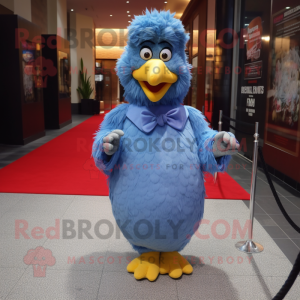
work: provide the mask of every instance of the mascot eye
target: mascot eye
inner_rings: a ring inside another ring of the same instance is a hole
[[[152,53],[151,49],[147,47],[143,47],[140,52],[140,57],[145,60],[148,60],[152,58]]]
[[[164,61],[169,61],[172,57],[172,53],[170,49],[166,48],[164,48],[160,53],[160,59]]]

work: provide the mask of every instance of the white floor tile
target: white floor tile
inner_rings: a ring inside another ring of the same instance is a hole
[[[99,292],[98,299],[108,300],[129,299],[141,299],[145,300],[162,299],[169,299],[167,300],[177,299],[177,294],[176,283],[174,280],[170,280],[169,276],[159,276],[155,282],[149,282],[148,280],[136,281],[133,276],[133,274],[126,273],[112,272],[104,272],[102,276],[101,281]]]
[[[43,245],[45,243],[45,239],[44,241],[33,239],[25,240],[27,239],[16,239],[13,237],[11,238],[1,238],[0,249],[0,268],[4,267],[7,268],[20,268],[24,269],[29,266],[24,263],[24,257],[27,253],[30,250]]]
[[[218,275],[207,275],[197,276],[193,275],[187,276],[187,275],[182,277],[181,280],[176,281],[176,283],[178,294],[178,299],[183,300],[191,300],[195,299],[208,300],[247,300],[244,298],[238,298],[236,291],[232,285],[229,277],[224,274]]]
[[[20,202],[24,194],[16,194],[4,193],[0,193],[0,218],[8,211],[18,204],[19,200]]]
[[[33,269],[27,269],[25,274],[22,277],[6,299],[22,300],[23,299],[42,300],[40,299],[50,300],[57,299],[55,300],[64,299],[81,299],[85,300],[92,299],[96,299],[99,287],[101,276],[101,272],[77,271],[68,272],[70,271],[53,270],[47,267],[45,277],[33,277]]]
[[[13,288],[16,284],[25,271],[25,269],[15,268],[0,268],[0,299],[5,299],[9,293]]]
[[[108,241],[103,241],[99,239],[90,240],[86,239],[79,240],[77,237],[71,240],[59,239],[61,240],[48,240],[43,247],[51,250],[56,260],[56,262],[52,269],[69,270],[73,270],[100,271],[103,269],[107,250],[108,248]]]

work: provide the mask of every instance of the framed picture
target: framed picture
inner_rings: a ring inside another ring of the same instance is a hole
[[[67,53],[60,51],[58,51],[58,70],[59,90],[59,99],[68,98],[71,96],[71,87],[70,68],[70,64],[69,59]]]
[[[273,30],[271,40],[271,64],[272,64],[270,88],[268,92],[267,106],[266,139],[266,143],[271,146],[295,156],[299,156],[300,126],[299,118],[300,92],[300,29],[297,25],[300,21],[300,14],[292,9],[285,12],[273,16]]]

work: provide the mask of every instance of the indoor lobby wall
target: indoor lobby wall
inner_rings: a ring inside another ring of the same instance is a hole
[[[61,29],[61,34],[58,30],[58,35],[66,39],[67,39],[67,4],[66,0],[57,0],[57,28],[60,29]]]
[[[31,8],[32,22],[39,26],[42,30],[42,34],[47,34],[48,32],[48,26],[47,22],[48,18],[47,13],[47,0],[31,0]]]
[[[31,12],[31,0],[0,0],[0,5],[4,6],[7,9],[29,21],[33,20],[32,19]]]
[[[77,113],[79,112],[81,100],[77,90],[79,83],[79,74],[81,57],[83,60],[84,66],[87,70],[87,76],[90,77],[90,81],[93,89],[95,86],[95,43],[94,39],[95,33],[95,28],[94,23],[92,18],[82,15],[75,13],[70,13],[70,33],[71,71],[71,90],[72,112]],[[90,98],[94,99],[95,95],[94,90]],[[92,34],[92,38],[88,39],[89,34]]]
[[[13,14],[13,11],[9,9],[1,4],[0,5],[0,14]]]
[[[0,0],[0,5],[1,5],[10,10],[10,11],[14,11],[14,1],[12,0]]]
[[[31,0],[14,0],[14,13],[24,18],[29,21],[32,21],[31,10]]]
[[[48,34],[56,34],[60,36],[65,39],[67,39],[67,5],[66,0],[47,0],[47,4],[48,28]]]
[[[127,29],[113,28],[96,28],[95,33],[96,41],[95,39],[96,51],[96,59],[118,59],[124,51],[124,49],[127,43],[126,43],[128,31]]]

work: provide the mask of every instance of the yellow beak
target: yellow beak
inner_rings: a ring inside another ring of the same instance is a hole
[[[176,74],[172,73],[167,67],[162,60],[158,59],[150,59],[143,65],[138,69],[133,72],[133,77],[138,81],[147,97],[148,97],[150,101],[155,102],[159,101],[166,93],[172,84],[172,83],[176,82],[178,78]]]

